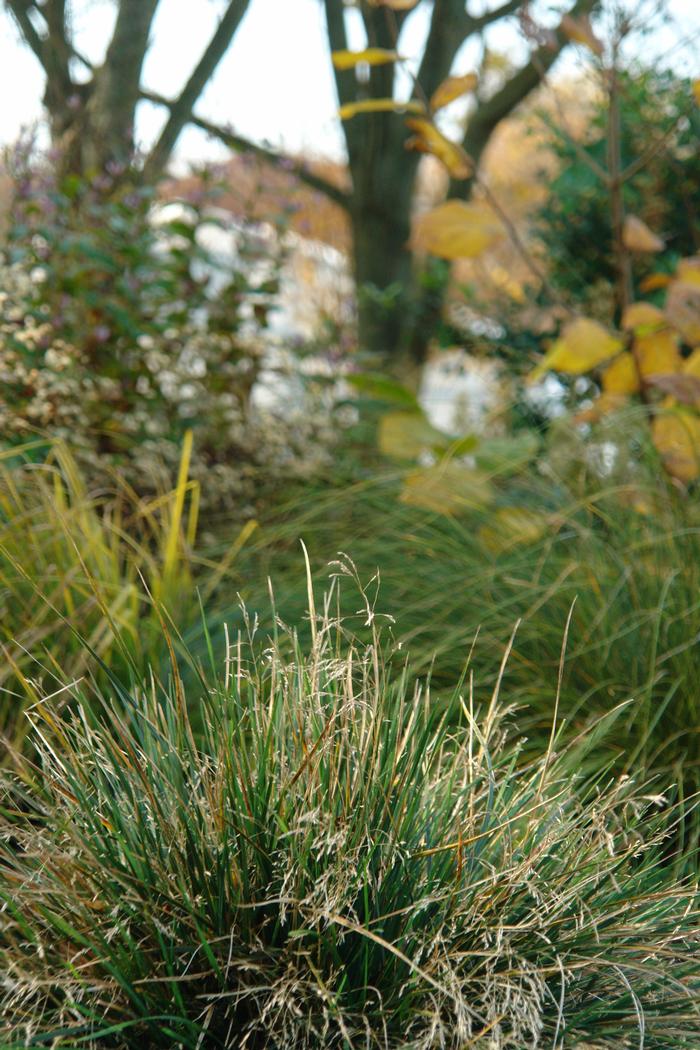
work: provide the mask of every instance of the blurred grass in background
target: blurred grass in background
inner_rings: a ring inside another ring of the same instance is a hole
[[[29,461],[32,445],[3,454],[0,460],[0,685],[0,730],[7,746],[19,746],[28,729],[23,709],[71,679],[79,679],[87,670],[100,675],[96,659],[124,679],[160,667],[169,654],[162,627],[166,620],[175,626],[192,624],[201,605],[233,571],[237,555],[256,525],[253,521],[237,531],[225,554],[214,562],[197,550],[198,485],[188,480],[191,434],[184,442],[176,488],[152,500],[139,497],[117,473],[110,488],[88,488],[72,454],[63,443],[54,443],[41,464]]]

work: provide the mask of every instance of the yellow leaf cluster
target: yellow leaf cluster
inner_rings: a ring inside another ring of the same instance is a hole
[[[550,369],[577,375],[607,364],[601,375],[602,392],[596,401],[576,417],[578,422],[591,422],[623,406],[629,396],[644,390],[665,394],[664,401],[655,400],[651,405],[654,416],[651,425],[652,440],[669,475],[686,484],[700,478],[700,255],[680,261],[672,278],[659,274],[655,287],[668,287],[664,309],[643,301],[630,304],[622,318],[622,327],[632,345],[626,350],[622,341],[597,322],[587,318],[580,318],[568,324],[531,377],[535,379]],[[655,251],[664,245],[653,242],[654,234],[639,220],[626,225],[626,244],[631,250]],[[682,356],[681,341],[694,349],[688,358]]]
[[[613,362],[606,368],[602,375],[601,380],[603,392],[610,395],[621,395],[625,396],[639,392],[640,386],[640,376],[638,367],[633,356],[630,352],[625,351],[617,356]]]
[[[652,376],[664,374],[672,374],[681,370],[682,360],[680,356],[677,336],[670,328],[664,328],[659,330],[635,336],[633,350],[641,376],[646,379]]]
[[[626,330],[632,331],[636,334],[645,334],[666,326],[667,320],[662,310],[650,303],[643,301],[633,303],[626,309],[622,318],[622,327]]]
[[[407,142],[407,148],[414,149],[429,153],[437,157],[444,165],[452,178],[460,180],[465,179],[472,175],[474,171],[474,164],[462,147],[448,139],[431,121],[423,117],[414,117],[406,119],[406,125],[415,133]]]
[[[411,243],[415,249],[428,252],[445,259],[473,258],[481,254],[502,235],[502,228],[495,218],[481,205],[451,199],[420,217],[415,223]]]
[[[599,322],[586,318],[578,318],[565,326],[561,334],[540,364],[531,375],[530,380],[534,381],[550,370],[578,375],[585,373],[616,356],[623,348],[623,343],[618,337],[613,335]]]
[[[633,349],[640,373],[646,383],[667,395],[651,426],[652,439],[668,473],[681,482],[688,483],[700,478],[700,416],[697,411],[700,406],[700,349],[695,349],[685,361],[681,356],[679,338],[691,346],[700,348],[700,256],[680,260],[673,279],[667,279],[668,289],[664,312],[648,304],[637,303],[630,307],[624,318],[625,325],[634,331]]]
[[[700,417],[691,411],[669,406],[668,410],[656,416],[652,424],[652,438],[666,469],[670,475],[686,483],[693,481],[700,476]]]
[[[682,365],[677,334],[669,326],[668,318],[662,310],[652,304],[643,301],[631,304],[626,310],[622,319],[623,328],[634,333],[633,351],[639,374],[645,380],[652,376],[664,374],[672,374],[680,371]]]

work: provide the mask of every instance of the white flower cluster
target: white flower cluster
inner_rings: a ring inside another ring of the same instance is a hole
[[[0,439],[4,443],[18,437],[29,436],[37,430],[50,428],[58,436],[69,437],[79,427],[85,401],[92,394],[84,385],[90,378],[81,370],[78,350],[55,336],[52,326],[38,311],[29,308],[32,298],[32,277],[18,265],[0,267]]]

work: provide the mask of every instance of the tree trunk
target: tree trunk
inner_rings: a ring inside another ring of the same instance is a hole
[[[390,215],[375,203],[361,210],[353,210],[351,217],[353,229],[353,257],[358,303],[358,338],[361,349],[385,360],[404,355],[406,323],[411,307],[409,292],[411,284],[412,259],[407,246],[409,231],[409,215]]]
[[[163,173],[183,128],[189,123],[202,123],[224,139],[227,131],[198,120],[192,110],[226,52],[252,0],[229,0],[214,32],[178,96],[167,99],[144,90],[140,80],[159,0],[117,0],[117,16],[102,66],[95,67],[74,48],[68,12],[68,0],[4,0],[25,41],[38,60],[46,76],[44,103],[49,116],[52,144],[56,153],[58,174],[85,177],[109,175],[153,185]],[[144,98],[168,108],[169,115],[154,147],[136,172],[134,164],[134,123],[137,105]],[[79,61],[91,74],[86,82],[75,81],[70,66]]]
[[[439,322],[450,275],[450,265],[430,259],[419,273],[408,248],[413,199],[418,165],[415,153],[405,154],[406,130],[400,115],[378,113],[346,120],[343,124],[353,185],[349,203],[354,242],[354,267],[357,284],[360,346],[389,360],[422,362],[427,354],[428,342]],[[470,15],[463,0],[434,0],[428,35],[419,68],[415,95],[427,101],[450,71],[463,42],[495,22],[525,8],[524,0],[506,0],[481,16]],[[556,41],[540,48],[492,97],[479,104],[467,128],[465,147],[477,166],[494,128],[539,84],[569,40],[561,28],[553,33]],[[340,105],[372,98],[395,98],[394,69],[390,63],[371,67],[368,81],[357,77],[354,70],[334,70]],[[360,8],[369,46],[395,49],[403,22],[403,13],[379,9],[373,4],[361,1]],[[349,48],[344,0],[324,0],[329,44],[333,52]],[[591,11],[600,0],[575,0],[569,13],[574,16]],[[472,181],[452,185],[453,195],[465,198],[471,194]]]
[[[108,164],[128,165],[132,161],[134,138],[134,118],[140,95],[141,74],[151,28],[159,0],[121,0],[114,32],[102,67],[95,73],[93,89],[87,106],[86,139],[83,153],[86,170],[102,173]]]

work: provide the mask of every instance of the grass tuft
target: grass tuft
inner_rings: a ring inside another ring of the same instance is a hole
[[[296,623],[304,602],[295,582],[296,537],[302,535],[315,556],[317,579],[325,575],[325,563],[339,547],[349,546],[364,578],[380,569],[384,602],[397,613],[395,634],[410,654],[413,669],[446,686],[457,679],[475,637],[481,687],[493,685],[515,621],[520,621],[504,681],[510,697],[520,705],[519,727],[537,749],[544,747],[550,734],[563,626],[574,602],[559,708],[572,736],[584,731],[587,724],[629,700],[618,732],[601,743],[604,752],[596,761],[615,761],[617,770],[632,775],[658,775],[680,785],[688,798],[700,791],[700,692],[697,673],[700,645],[700,519],[696,501],[674,492],[651,471],[632,482],[574,484],[533,471],[506,492],[503,506],[458,514],[430,513],[399,501],[400,477],[375,477],[348,490],[328,490],[289,508],[261,533],[260,578],[274,576],[280,614]],[[510,540],[499,532],[497,514],[512,506],[533,508],[546,525],[531,538],[515,531]],[[682,835],[692,851],[700,840],[699,822],[687,821]],[[246,595],[249,606],[265,611],[265,594],[250,587]]]
[[[79,694],[65,718],[46,701],[31,709],[40,768],[4,778],[0,843],[0,1014],[2,1047],[221,1048],[421,1048],[697,1047],[700,1043],[699,901],[695,885],[676,880],[665,852],[674,814],[642,785],[606,774],[578,783],[573,773],[600,742],[601,724],[562,750],[558,741],[531,760],[506,740],[507,707],[496,692],[482,711],[475,707],[470,677],[438,697],[389,651],[382,618],[364,594],[358,621],[370,637],[360,642],[351,622],[340,618],[333,588],[314,614],[311,645],[279,622],[267,646],[259,645],[253,623],[226,643],[221,675],[214,668],[199,683],[203,736],[194,733],[182,684],[174,668],[167,687],[145,677],[140,687]],[[355,575],[346,561],[336,572]]]

